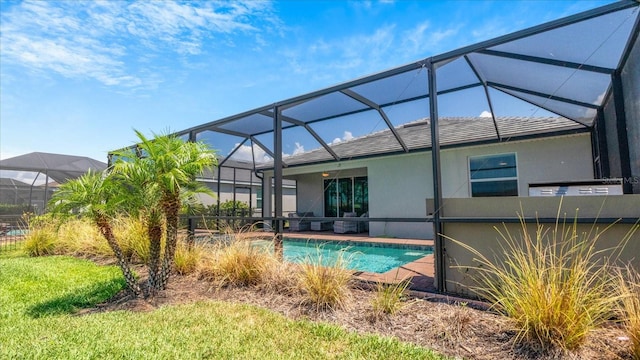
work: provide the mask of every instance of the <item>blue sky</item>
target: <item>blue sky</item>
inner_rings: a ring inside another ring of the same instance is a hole
[[[135,143],[134,128],[146,134],[180,130],[343,82],[606,4],[613,1],[569,0],[541,1],[292,1],[182,2],[160,1],[1,1],[0,65],[0,159],[36,151],[88,156],[105,162],[108,151]],[[351,132],[343,131],[337,138],[349,138]]]

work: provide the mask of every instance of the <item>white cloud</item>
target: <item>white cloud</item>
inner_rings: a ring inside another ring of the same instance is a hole
[[[299,74],[311,76],[314,81],[333,82],[352,77],[356,74],[365,74],[380,70],[380,66],[390,66],[398,60],[388,56],[393,48],[395,24],[383,26],[367,34],[360,34],[328,41],[321,38],[312,42],[303,49],[282,49],[281,54],[287,61],[288,67]]]
[[[131,60],[143,58],[158,52],[169,52],[184,56],[199,54],[203,51],[203,44],[211,38],[218,36],[230,38],[223,41],[215,41],[216,46],[234,46],[231,37],[237,34],[259,34],[266,28],[278,25],[278,18],[272,14],[271,3],[259,1],[177,3],[172,1],[137,1],[131,2],[109,1],[83,2],[82,7],[73,2],[24,1],[3,9],[0,27],[3,62],[21,66],[40,72],[53,72],[65,77],[93,79],[105,85],[128,88],[141,87],[155,87],[158,83],[158,76],[162,71]],[[265,40],[259,36],[253,35],[258,46],[265,46]]]
[[[448,48],[447,39],[454,37],[459,32],[460,26],[442,29],[432,29],[429,21],[425,21],[417,25],[413,28],[404,32],[402,38],[402,51],[407,53],[416,54],[433,54],[437,53],[443,49]]]
[[[252,147],[248,145],[243,145],[233,154],[232,159],[238,161],[246,161],[253,162],[254,156],[256,163],[261,163],[270,161],[273,159],[262,149],[258,145],[254,144],[253,147],[253,153],[252,151]],[[235,144],[234,148],[238,146],[240,144]]]
[[[295,147],[294,151],[292,155],[295,155],[300,154],[305,152],[304,146],[299,143],[300,142],[295,142]]]
[[[335,138],[331,143],[330,141],[329,145],[333,145],[339,143],[343,141],[347,141],[353,139],[354,137],[351,131],[344,131],[342,138]]]
[[[480,115],[479,116],[479,117],[484,118],[491,118],[492,116],[491,112],[490,112],[486,110],[485,110],[483,111],[482,111]]]

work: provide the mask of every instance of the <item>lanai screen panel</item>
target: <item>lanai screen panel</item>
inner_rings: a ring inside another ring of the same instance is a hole
[[[442,66],[437,69],[437,90],[439,93],[474,85],[479,86],[481,85],[481,81],[476,75],[464,57],[460,57]]]
[[[631,32],[639,9],[635,7],[607,14],[569,25],[489,48],[490,50],[494,50],[526,55],[603,67],[611,69],[615,69]]]
[[[592,126],[596,115],[611,88],[613,72],[620,66],[622,56],[638,28],[638,4],[631,1],[621,1],[596,9],[436,56],[284,101],[229,118],[203,125],[198,130],[224,131],[260,141],[263,148],[273,148],[273,111],[277,107],[281,110],[284,141],[285,164],[298,163],[294,137],[305,140],[304,152],[312,162],[336,160],[331,152],[338,154],[340,159],[383,153],[421,149],[429,143],[428,127],[424,121],[429,117],[428,67],[431,62],[435,67],[439,109],[437,117],[450,119],[465,130],[439,134],[450,143],[484,141],[488,136],[495,141],[505,141],[519,134],[538,134],[575,129],[584,130]],[[371,121],[359,129],[358,137],[378,137],[373,149],[350,148],[349,141],[334,142],[340,135],[323,131],[341,123],[340,132],[357,127],[363,116],[371,116]],[[308,132],[302,125],[310,126],[316,133]],[[329,151],[318,142],[318,136],[322,141]],[[376,133],[389,132],[382,137]]]
[[[428,88],[427,69],[423,68],[417,68],[398,74],[376,80],[349,88],[356,93],[372,101],[380,106],[387,106],[403,102],[409,100],[428,96]]]
[[[334,92],[316,97],[281,111],[283,115],[307,123],[322,119],[330,118],[353,112],[367,110],[369,107],[360,102],[355,100],[350,97],[339,92]]]
[[[566,102],[554,100],[547,97],[542,97],[510,89],[506,89],[496,86],[495,88],[518,98],[523,99],[531,103],[536,104],[542,109],[548,109],[559,115],[565,117],[585,126],[592,126],[597,112],[594,107],[587,107]]]
[[[503,57],[480,54],[471,54],[469,57],[483,78],[490,83],[533,91],[550,96],[554,96],[588,104],[601,105],[603,96],[607,89],[610,82],[610,75],[596,72],[586,71],[571,68],[519,60]]]
[[[272,131],[273,127],[273,118],[259,113],[255,113],[218,126],[221,129],[235,132],[250,135],[265,132]]]

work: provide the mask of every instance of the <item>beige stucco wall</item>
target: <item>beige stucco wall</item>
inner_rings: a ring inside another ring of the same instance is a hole
[[[569,227],[577,212],[580,217],[604,219],[609,218],[627,218],[640,219],[640,195],[626,195],[622,196],[596,197],[590,196],[580,197],[550,198],[543,197],[507,198],[445,199],[444,213],[450,217],[513,217],[520,213],[526,217],[555,219],[559,211],[561,219],[567,219],[565,229]],[[506,243],[498,232],[511,234],[515,239],[521,239],[523,231],[521,225],[517,223],[504,224],[500,223],[446,223],[443,230],[449,239],[444,240],[447,291],[467,295],[473,295],[468,288],[473,285],[474,271],[472,267],[477,265],[472,254],[461,246],[456,241],[469,245],[491,259],[497,254],[501,254],[501,246]],[[600,224],[590,223],[578,225],[578,234],[595,234],[603,232],[596,245],[597,250],[608,249],[618,246],[632,228],[634,224],[616,224],[604,231],[611,223],[610,222]],[[621,263],[629,263],[640,269],[640,231],[636,231],[618,256]],[[534,235],[536,228],[535,221],[529,221],[527,225],[528,233]],[[556,224],[542,224],[550,232]],[[604,256],[611,253],[607,251],[598,258]],[[561,230],[564,221],[560,221]]]
[[[590,138],[589,134],[575,135],[515,142],[511,142],[445,150],[441,154],[443,189],[443,198],[466,198],[470,197],[468,162],[470,156],[486,155],[508,153],[516,153],[519,191],[519,196],[527,196],[529,183],[568,180],[582,180],[593,179],[594,175],[593,169]]]
[[[297,180],[297,207],[299,211],[312,211],[317,215],[323,215],[323,185],[321,173],[328,170],[333,177],[337,173],[339,177],[368,175],[369,185],[369,216],[378,218],[391,217],[423,218],[427,215],[426,200],[433,198],[431,152],[415,153],[283,169],[284,177]],[[520,196],[527,196],[529,183],[552,181],[593,179],[590,137],[588,133],[551,138],[509,142],[443,150],[441,154],[442,170],[442,189],[444,198],[466,198],[470,196],[468,165],[468,157],[472,156],[515,152],[517,158],[519,189]],[[371,222],[369,234],[373,236],[386,236],[429,239],[433,238],[432,224],[425,222],[397,223],[393,222]]]
[[[425,152],[400,156],[377,159],[369,164],[369,198],[370,216],[382,218],[386,217],[425,218],[427,214],[426,205],[426,198],[431,197],[432,191],[431,161],[430,154]],[[390,236],[404,238],[431,239],[433,235],[433,227],[431,223],[423,222],[402,223],[398,222],[371,222],[369,232],[371,236]]]

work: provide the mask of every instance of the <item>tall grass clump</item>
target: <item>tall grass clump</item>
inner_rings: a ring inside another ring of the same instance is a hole
[[[175,271],[181,275],[188,275],[196,272],[198,265],[202,259],[207,249],[204,245],[197,243],[190,245],[183,238],[177,242],[177,244],[174,261],[175,261]]]
[[[251,245],[250,241],[242,240],[236,240],[231,244],[224,248],[219,258],[218,257],[220,274],[230,283],[236,285],[257,285],[261,281],[264,270],[264,264],[270,261],[271,255],[263,249]]]
[[[533,234],[528,231],[527,225],[522,218],[520,236],[513,236],[505,226],[503,230],[496,228],[501,238],[501,255],[493,261],[479,251],[459,241],[451,240],[471,252],[479,265],[473,268],[476,272],[474,279],[479,283],[473,290],[492,303],[495,308],[513,319],[517,331],[516,342],[527,341],[544,349],[555,348],[574,350],[582,344],[590,331],[604,323],[612,314],[618,298],[612,294],[612,263],[633,232],[628,233],[616,248],[597,250],[596,246],[601,236],[610,226],[601,231],[593,227],[589,232],[579,233],[576,220],[571,223],[561,220],[559,212],[555,226],[546,227],[538,223]]]
[[[299,278],[299,285],[305,298],[305,302],[312,305],[318,310],[344,308],[348,303],[351,297],[351,291],[350,287],[352,279],[352,275],[351,271],[347,269],[349,259],[345,258],[344,252],[340,252],[338,256],[332,261],[325,260],[319,248],[318,253],[315,257],[307,259],[304,263],[300,265]]]
[[[199,278],[223,285],[252,286],[262,284],[266,276],[272,272],[272,268],[277,262],[274,256],[266,247],[256,246],[252,243],[256,238],[253,232],[257,226],[249,224],[238,230],[226,225],[218,235],[212,235],[212,243],[203,254],[202,259],[198,265],[196,271]]]
[[[234,240],[229,244],[220,244],[209,254],[204,257],[197,271],[199,278],[211,281],[215,281],[222,285],[230,285],[247,286],[258,285],[262,280],[267,265],[273,263],[272,258],[274,256],[260,247],[252,246],[250,240]]]
[[[121,216],[114,219],[113,224],[113,231],[125,257],[130,261],[136,263],[148,264],[150,257],[150,243],[146,223],[142,217]]]
[[[29,230],[25,236],[24,243],[24,250],[28,255],[33,257],[40,256],[52,255],[55,253],[58,240],[57,233],[57,226],[55,221],[51,217],[43,215],[44,216],[25,216]]]
[[[57,230],[58,240],[56,252],[63,254],[93,256],[112,256],[113,253],[95,225],[91,221],[86,218],[81,217],[79,218],[67,219],[59,224]]]
[[[640,359],[640,271],[628,265],[625,269],[618,272],[618,286],[620,293],[620,299],[618,311],[623,326],[629,337],[631,352],[634,359]]]
[[[271,256],[271,262],[266,264],[262,277],[262,281],[260,285],[260,290],[266,293],[290,295],[298,295],[301,291],[298,285],[298,276],[296,275],[299,270],[298,264],[296,264],[284,261],[278,261],[275,256]]]
[[[397,283],[387,284],[380,282],[376,284],[374,295],[371,301],[373,314],[372,313],[374,319],[378,319],[385,314],[392,315],[396,313],[406,305],[405,299],[407,289],[411,282],[409,278],[407,278]]]

